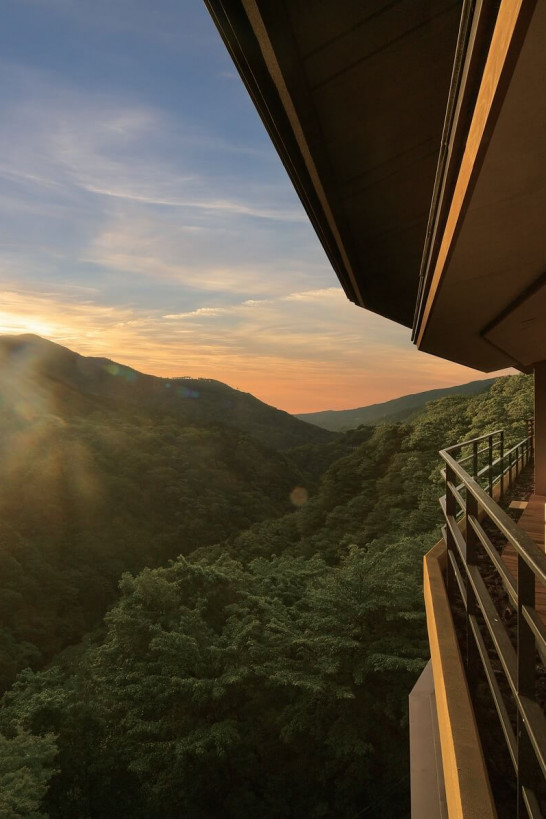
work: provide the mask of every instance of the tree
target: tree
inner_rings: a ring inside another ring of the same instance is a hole
[[[0,733],[0,819],[15,819],[20,816],[29,819],[38,819],[45,816],[39,811],[41,802],[47,790],[47,785],[54,771],[54,763],[57,752],[54,735],[35,736],[19,728],[13,736],[7,737]]]

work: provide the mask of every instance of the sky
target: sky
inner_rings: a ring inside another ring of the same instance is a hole
[[[201,0],[0,0],[0,108],[0,333],[36,333],[85,355],[104,356],[154,375],[216,378],[289,412],[345,409],[383,401],[405,394],[470,381],[487,375],[416,351],[408,330],[351,304],[345,296],[221,40]]]

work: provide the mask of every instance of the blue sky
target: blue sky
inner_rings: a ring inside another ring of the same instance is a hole
[[[291,412],[362,405],[429,388],[468,381],[482,374],[417,352],[409,341],[409,331],[351,305],[346,299],[201,0],[0,0],[2,19],[0,34],[1,106],[0,145],[0,333],[35,332],[85,354],[106,356],[157,375],[217,378]]]

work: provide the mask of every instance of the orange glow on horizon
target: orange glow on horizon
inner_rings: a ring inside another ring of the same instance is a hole
[[[172,354],[172,363],[166,362],[164,352],[158,349],[156,359],[150,349],[150,359],[145,363],[140,356],[107,354],[80,350],[75,345],[70,348],[85,355],[103,355],[143,373],[165,378],[181,377],[214,379],[255,397],[267,404],[293,414],[316,412],[326,410],[345,410],[388,401],[402,396],[493,377],[496,373],[483,373],[415,351],[416,366],[421,355],[435,366],[402,373],[398,370],[389,378],[389,362],[384,360],[381,372],[369,374],[342,367],[338,362],[331,364],[279,360],[262,362],[233,358],[224,359],[220,365],[200,354],[197,362],[177,366],[175,350]],[[507,374],[514,371],[504,370],[497,375]]]
[[[350,305],[336,288],[286,296],[277,303],[272,300],[246,303],[219,310],[200,309],[188,314],[191,319],[152,314],[140,314],[127,307],[101,306],[88,302],[64,301],[58,296],[2,292],[3,309],[0,313],[0,330],[10,334],[35,333],[85,356],[105,357],[146,374],[168,378],[183,377],[214,379],[251,394],[268,404],[291,413],[349,409],[383,402],[405,395],[491,377],[486,374],[420,352],[409,342],[407,330]],[[226,313],[239,324],[223,323]],[[284,321],[286,325],[278,332],[276,324]]]

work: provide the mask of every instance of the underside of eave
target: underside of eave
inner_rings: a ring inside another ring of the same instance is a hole
[[[412,324],[421,259],[458,30],[461,1],[441,0],[433,7],[422,1],[391,3],[375,0],[365,6],[345,3],[330,6],[312,0],[305,4],[289,4],[276,0],[237,0],[228,4],[215,0],[205,1],[348,298],[355,303],[410,328]]]
[[[249,20],[243,2],[236,0],[231,1],[227,12],[222,0],[204,0],[246,88],[308,216],[348,299],[359,306],[367,306],[359,289],[350,273],[340,251],[339,240],[334,234],[311,176],[300,145],[297,140],[277,86],[272,77],[255,32]]]
[[[419,349],[487,372],[511,366],[527,371],[534,361],[543,360],[546,341],[545,300],[546,246],[543,217],[546,212],[546,104],[543,91],[546,80],[546,53],[543,46],[546,33],[546,6],[533,0],[502,1],[483,73],[476,106],[459,163],[456,185],[448,202],[449,208],[436,255],[433,274],[415,334]]]
[[[413,327],[412,340],[416,341],[420,335],[424,311],[426,307],[436,263],[470,127],[499,8],[498,0],[464,0],[454,63],[442,136],[442,142],[434,186],[421,265],[419,289]]]

